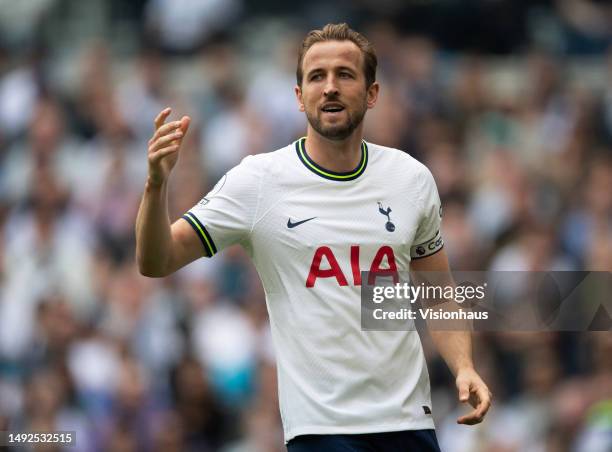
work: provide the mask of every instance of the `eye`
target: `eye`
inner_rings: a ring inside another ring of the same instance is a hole
[[[320,73],[315,73],[317,74],[313,74],[310,78],[311,81],[318,81],[322,79],[322,74]]]
[[[344,71],[339,74],[340,78],[353,78],[353,75],[351,73]]]

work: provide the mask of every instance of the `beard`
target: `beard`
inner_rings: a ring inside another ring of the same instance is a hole
[[[317,109],[315,113],[306,111],[306,116],[309,123],[313,128],[317,132],[322,136],[330,140],[343,140],[349,137],[353,132],[361,123],[365,115],[367,108],[365,99],[362,107],[357,110],[352,112],[345,107],[345,111],[348,117],[345,121],[334,124],[330,124],[324,125],[320,115],[322,115],[321,111]]]

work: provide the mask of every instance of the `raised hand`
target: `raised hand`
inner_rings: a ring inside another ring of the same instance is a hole
[[[178,153],[184,137],[188,130],[191,118],[187,116],[183,116],[179,121],[170,122],[166,124],[165,122],[171,112],[171,108],[166,108],[160,112],[154,121],[155,131],[148,143],[148,184],[154,186],[161,186],[168,178],[171,171],[175,165],[178,159]]]

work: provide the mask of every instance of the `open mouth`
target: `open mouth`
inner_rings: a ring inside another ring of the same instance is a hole
[[[320,109],[324,112],[329,113],[335,113],[340,112],[344,110],[344,106],[340,104],[332,103],[334,104],[330,103],[325,105]]]

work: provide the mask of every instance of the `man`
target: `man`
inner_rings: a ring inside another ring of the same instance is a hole
[[[289,451],[402,451],[439,451],[431,414],[429,379],[417,331],[362,331],[360,327],[360,270],[382,273],[395,270],[450,271],[440,232],[440,203],[433,178],[424,166],[403,152],[362,141],[365,110],[375,107],[380,85],[375,81],[376,57],[370,42],[344,24],[331,24],[307,34],[298,59],[296,95],[299,109],[307,114],[307,136],[278,151],[248,157],[227,173],[206,197],[171,226],[167,211],[168,176],[177,160],[181,141],[189,128],[189,117],[164,125],[171,110],[163,110],[155,121],[156,131],[149,144],[149,174],[136,225],[138,265],[143,275],[162,278],[201,256],[211,256],[231,244],[240,243],[251,256],[263,282],[277,357],[280,410]],[[480,422],[490,406],[490,392],[473,368],[469,332],[432,332],[434,343],[456,377],[460,402],[469,402],[475,409],[457,422],[470,425]]]

